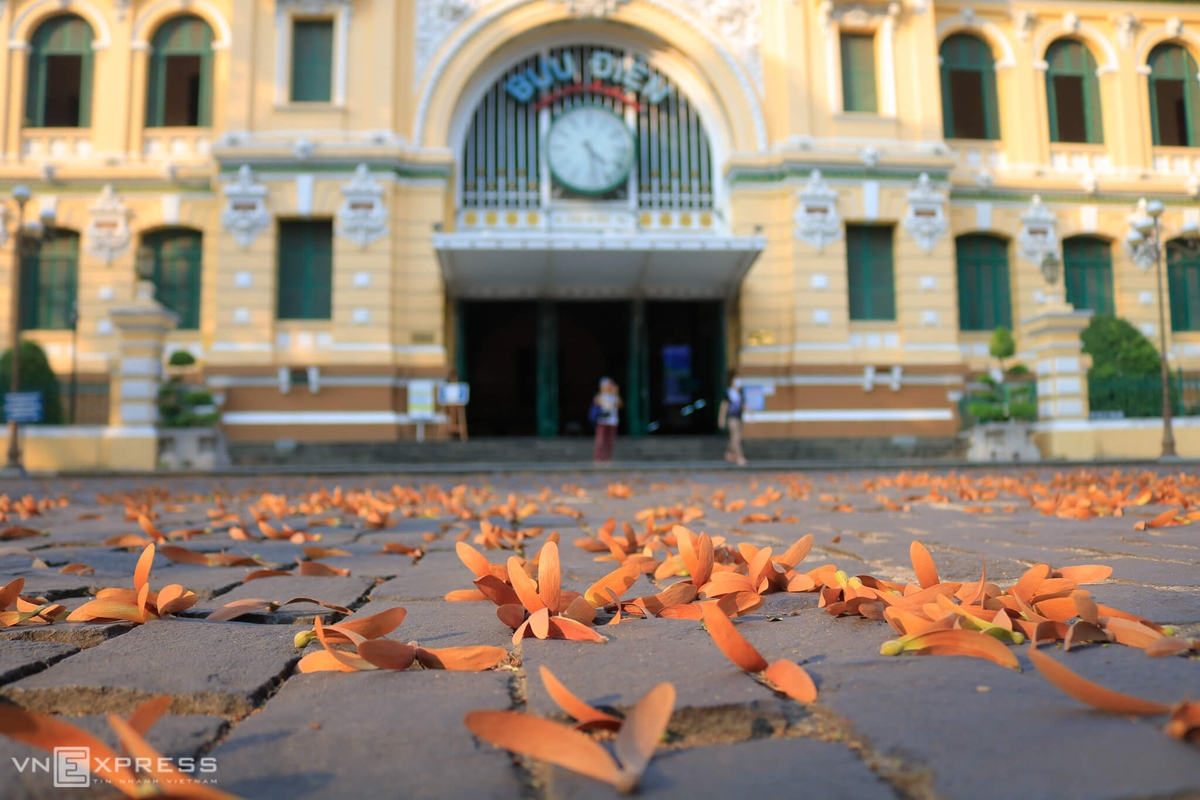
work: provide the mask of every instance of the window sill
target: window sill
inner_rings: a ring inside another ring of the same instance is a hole
[[[91,127],[80,127],[76,126],[68,127],[38,127],[25,125],[22,129],[22,133],[26,135],[68,135],[72,134],[79,135],[90,135],[91,131]]]
[[[185,134],[195,134],[199,135],[211,133],[213,129],[210,125],[187,125],[163,126],[147,125],[143,127],[147,133],[158,134],[172,134],[176,135]]]
[[[858,112],[844,111],[834,115],[835,122],[862,122],[886,124],[892,124],[897,122],[897,117],[893,116],[886,116],[872,112]]]
[[[344,112],[347,110],[345,104],[340,104],[329,102],[287,102],[289,103],[275,104],[273,108],[277,112],[292,113],[323,112]]]

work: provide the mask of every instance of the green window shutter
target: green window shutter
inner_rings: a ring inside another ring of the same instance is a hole
[[[149,250],[154,262],[153,282],[156,288],[156,298],[166,307],[179,315],[178,330],[194,330],[199,328],[202,267],[202,234],[198,231],[179,228],[172,228],[148,233],[143,238],[143,246]]]
[[[205,127],[211,125],[211,117],[213,69],[212,30],[204,20],[191,14],[170,18],[160,26],[152,38],[150,65],[147,87],[147,107],[146,125],[151,128],[172,124],[166,119],[168,104],[173,92],[193,91],[192,86],[182,87],[168,85],[172,61],[177,65],[182,61],[199,64],[199,74],[194,76],[196,84],[196,126]]]
[[[983,138],[989,140],[999,140],[999,119],[995,63],[990,47],[978,37],[967,34],[955,34],[945,40],[940,49],[942,98],[944,133],[947,138]],[[972,76],[978,85],[978,98],[968,98],[969,106],[956,109],[953,82],[956,76]],[[983,137],[964,135],[964,129],[979,129]]]
[[[846,111],[874,113],[878,112],[876,81],[874,36],[870,34],[843,33],[840,37],[841,49],[843,93],[843,107]]]
[[[960,329],[967,331],[994,330],[997,326],[1012,328],[1011,298],[1007,241],[996,236],[974,234],[958,237],[956,244]]]
[[[277,294],[277,318],[282,319],[330,319],[332,308],[333,226],[330,220],[311,221],[284,221],[279,224]]]
[[[1076,309],[1087,309],[1099,314],[1115,314],[1111,245],[1107,241],[1095,237],[1077,236],[1063,240],[1063,270],[1067,301],[1073,304]]]
[[[1082,143],[1103,144],[1102,112],[1096,62],[1092,54],[1082,42],[1069,39],[1061,39],[1052,43],[1046,52],[1047,69],[1046,74],[1046,86],[1051,142],[1060,142],[1066,140],[1062,134],[1067,125],[1078,121],[1071,119],[1060,119],[1060,113],[1081,114],[1084,133]],[[1073,94],[1060,96],[1059,78],[1074,79],[1069,90]]]
[[[78,249],[79,236],[75,232],[60,229],[48,229],[35,254],[25,257],[21,263],[21,323],[23,328],[35,330],[58,330],[69,329],[71,311],[77,299]]]
[[[886,226],[846,226],[850,320],[895,320],[895,299],[893,253],[893,228]]]
[[[329,20],[296,20],[293,25],[291,98],[293,102],[330,102],[332,98],[333,21]]]
[[[66,127],[90,127],[91,100],[93,76],[92,28],[84,19],[72,14],[62,14],[46,20],[34,32],[31,38],[26,86],[25,127],[46,127],[52,123]],[[69,119],[47,119],[47,103],[52,94],[59,99],[77,97],[78,105]],[[63,61],[64,57],[79,59],[78,81],[61,77],[56,80],[52,72],[52,63]]]
[[[1174,243],[1167,243],[1167,268],[1171,330],[1176,331],[1191,331],[1200,330],[1200,254],[1188,252]]]
[[[1162,126],[1164,121],[1175,121],[1178,110],[1160,108],[1160,83],[1175,83],[1182,91],[1184,125],[1186,132],[1181,143],[1183,146],[1200,147],[1200,82],[1196,61],[1184,47],[1169,42],[1155,46],[1147,60],[1150,71],[1148,86],[1153,137],[1155,146],[1164,144]]]

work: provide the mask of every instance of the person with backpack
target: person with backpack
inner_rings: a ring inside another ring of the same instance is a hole
[[[619,421],[619,410],[623,405],[617,384],[610,378],[604,376],[599,383],[599,391],[594,397],[589,419],[595,425],[594,464],[599,465],[611,463]]]
[[[726,396],[719,408],[718,423],[719,427],[728,430],[729,442],[724,455],[726,461],[734,462],[739,466],[745,466],[747,462],[742,447],[744,396],[738,381],[737,372],[731,372]]]

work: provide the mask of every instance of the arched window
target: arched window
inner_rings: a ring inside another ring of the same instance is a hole
[[[147,127],[206,126],[211,125],[212,85],[212,31],[208,24],[197,16],[176,16],[161,25],[153,37],[148,76],[146,123]]]
[[[1050,136],[1052,142],[1084,143],[1097,144],[1103,143],[1102,115],[1096,62],[1092,54],[1082,42],[1062,38],[1052,43],[1046,53],[1047,70],[1046,81]]]
[[[79,235],[73,231],[48,227],[37,251],[21,260],[21,325],[23,329],[69,329],[71,312],[77,298]]]
[[[142,238],[142,246],[146,255],[152,257],[154,266],[152,280],[155,285],[155,297],[167,308],[179,315],[178,330],[193,330],[199,328],[202,260],[202,232],[184,228],[167,228],[145,233]]]
[[[1164,43],[1153,49],[1147,61],[1150,69],[1149,92],[1154,145],[1165,146],[1200,147],[1200,80],[1196,62],[1188,51],[1178,44]]]
[[[1169,297],[1171,317],[1171,327],[1173,331],[1191,331],[1200,330],[1200,251],[1193,247],[1189,247],[1177,241],[1170,241],[1166,248]]]
[[[1000,139],[995,68],[994,58],[988,45],[977,37],[966,34],[956,34],[947,38],[941,45],[941,79],[944,132],[946,138],[993,140]]]
[[[40,128],[52,127],[76,128],[89,126],[93,59],[92,49],[93,33],[91,26],[79,16],[67,14],[53,17],[42,23],[32,35],[27,81],[25,127]]]
[[[1012,328],[1011,298],[1009,272],[1008,242],[1000,237],[983,234],[971,234],[958,237],[956,241],[960,329],[969,331],[992,330],[1001,326]]]
[[[1115,314],[1111,244],[1106,240],[1089,236],[1077,236],[1063,240],[1063,270],[1067,301],[1077,309],[1087,309],[1099,314]]]

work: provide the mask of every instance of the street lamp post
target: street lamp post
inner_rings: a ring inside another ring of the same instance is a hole
[[[76,424],[77,384],[77,360],[78,338],[78,324],[79,320],[78,301],[74,301],[72,305],[68,319],[72,334],[71,368],[69,414],[69,420],[72,425]]]
[[[12,189],[12,197],[18,209],[16,230],[13,239],[10,286],[11,372],[10,390],[14,393],[19,392],[20,324],[20,305],[25,206],[32,197],[32,192],[27,186],[19,185]],[[19,423],[9,418],[8,425],[9,446],[4,474],[21,476],[25,474],[21,459],[21,451],[19,441]]]
[[[1158,300],[1158,323],[1160,338],[1160,365],[1162,400],[1163,435],[1162,442],[1162,459],[1171,459],[1177,456],[1172,420],[1173,410],[1170,393],[1170,375],[1168,363],[1168,349],[1166,325],[1166,295],[1163,278],[1165,249],[1162,239],[1161,217],[1165,208],[1160,200],[1151,200],[1144,203],[1144,215],[1132,221],[1133,228],[1126,240],[1132,252],[1142,252],[1146,261],[1152,263],[1156,273]]]

